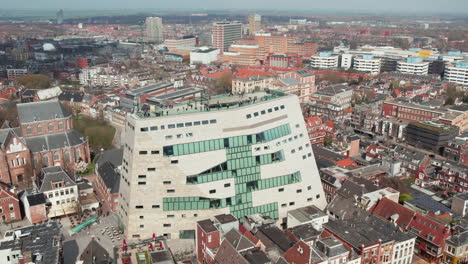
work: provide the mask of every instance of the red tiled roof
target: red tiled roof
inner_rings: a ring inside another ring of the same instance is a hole
[[[431,217],[424,216],[420,214],[416,214],[408,227],[408,230],[415,228],[419,230],[418,236],[427,239],[429,235],[434,236],[431,242],[437,245],[442,245],[445,241],[451,234],[449,228],[442,224],[430,218]]]
[[[341,160],[336,162],[337,165],[344,168],[350,166],[355,165],[355,163],[352,159],[348,158]]]
[[[259,242],[259,239],[252,234],[252,233],[248,231],[242,234],[253,243],[256,244]]]
[[[418,233],[416,234],[420,237],[431,241],[431,243],[438,245],[443,245],[445,239],[451,235],[450,231],[448,227],[427,216],[415,212],[397,203],[392,201],[387,198],[383,198],[376,206],[372,211],[373,214],[378,215],[385,219],[389,220],[391,216],[398,214],[398,218],[396,222],[398,225],[406,230],[411,230]],[[434,237],[430,240],[429,235]]]
[[[309,129],[309,127],[322,125],[322,118],[319,116],[314,116],[306,118],[305,119],[306,125]]]
[[[398,214],[398,218],[396,222],[399,226],[405,229],[410,223],[416,213],[408,208],[405,207],[387,198],[384,198],[380,200],[372,211],[372,213],[377,215],[387,220],[388,220],[394,215]]]
[[[325,123],[326,126],[332,128],[333,130],[335,126],[333,121],[329,120],[328,119]]]

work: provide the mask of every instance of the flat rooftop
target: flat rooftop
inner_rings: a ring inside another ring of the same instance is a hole
[[[208,97],[201,97],[188,100],[178,103],[172,105],[156,106],[148,111],[141,111],[132,115],[135,119],[152,118],[171,116],[201,112],[218,111],[233,109],[261,103],[289,95],[278,91],[271,91],[269,92],[259,92],[249,93],[242,95],[237,95],[225,94]]]

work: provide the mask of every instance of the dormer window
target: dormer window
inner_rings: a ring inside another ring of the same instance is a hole
[[[53,125],[53,123],[48,123],[48,131],[50,132],[54,130]]]
[[[63,129],[63,122],[61,121],[59,122],[58,123],[58,129],[61,130]]]
[[[32,133],[32,129],[31,126],[27,126],[26,130],[26,134],[29,135],[33,134]]]
[[[42,126],[43,125],[39,124],[37,126],[37,131],[38,133],[42,133]]]
[[[59,188],[64,187],[64,182],[53,182],[52,185],[53,189],[55,189]],[[62,196],[63,194],[63,190],[61,194]]]

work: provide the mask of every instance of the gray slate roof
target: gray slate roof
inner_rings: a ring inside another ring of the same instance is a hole
[[[109,252],[99,243],[96,240],[92,239],[84,250],[80,257],[80,261],[81,259],[85,263],[109,264],[112,263],[112,259],[110,256]]]
[[[232,229],[226,233],[224,238],[235,248],[237,252],[240,252],[254,247],[254,244],[240,233],[238,230],[233,228],[234,229]]]
[[[396,241],[401,242],[412,238],[415,236],[401,231],[392,223],[387,222],[361,209],[355,209],[343,219],[345,220],[331,220],[323,226],[342,240],[351,245],[356,249],[360,249],[364,245],[372,244],[380,240],[384,242],[391,241]]]
[[[113,165],[109,162],[105,162],[105,163],[99,166],[98,171],[99,176],[101,177],[104,183],[109,190],[110,188],[110,193],[117,193],[119,192],[120,180],[120,175],[115,170],[115,166]]]
[[[468,244],[468,231],[466,231],[457,235],[453,235],[447,239],[447,242],[451,244],[451,245],[458,246],[456,247]]]
[[[121,148],[119,149],[114,149],[105,151],[98,155],[95,159],[95,163],[96,163],[98,167],[107,162],[109,162],[116,167],[120,166],[122,165],[123,153],[123,149]]]
[[[291,86],[295,85],[299,85],[302,84],[302,83],[298,81],[294,78],[288,77],[289,78],[284,78],[280,80],[280,81],[286,85]]]
[[[61,243],[58,243],[61,237],[60,230],[57,222],[47,222],[47,223],[30,226],[10,231],[9,231],[4,235],[12,235],[8,233],[16,230],[21,231],[21,234],[25,234],[17,239],[9,241],[4,241],[0,243],[0,250],[8,249],[19,250],[22,252],[29,252],[40,253],[43,259],[43,263],[54,264],[62,263],[59,257],[60,255],[60,251]]]
[[[66,187],[72,186],[76,184],[70,177],[61,167],[57,166],[53,167],[42,168],[42,181],[39,192],[44,192],[52,190],[52,183],[57,182],[61,182],[62,180],[65,184],[65,188]]]
[[[18,114],[19,119],[20,123],[24,124],[25,123],[29,123],[37,121],[44,121],[53,120],[58,118],[62,118],[69,117],[70,115],[63,106],[57,101],[44,101],[40,102],[36,102],[17,104]]]
[[[33,153],[35,153],[52,150],[65,148],[79,145],[85,142],[86,138],[79,132],[75,130],[70,130],[65,132],[36,136],[32,137],[28,137],[24,139],[27,145]]]
[[[25,198],[27,198],[29,205],[29,206],[33,206],[41,204],[45,204],[46,202],[46,201],[45,197],[43,193],[36,193],[34,194],[29,195]]]

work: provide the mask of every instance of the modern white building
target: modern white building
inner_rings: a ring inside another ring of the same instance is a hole
[[[449,82],[458,84],[466,86],[468,86],[468,61],[462,61],[464,62],[459,62],[445,68],[445,72],[444,79]]]
[[[334,55],[333,56],[331,52],[321,52],[317,55],[311,57],[311,61],[310,65],[312,68],[325,69],[334,68],[338,68],[339,57],[338,55]]]
[[[418,57],[410,57],[412,58],[407,58],[406,61],[398,61],[397,66],[397,71],[406,74],[422,75],[426,75],[428,74],[429,66],[429,62],[425,62],[422,58]]]
[[[177,239],[181,233],[194,233],[195,222],[220,214],[231,213],[237,218],[258,213],[282,220],[290,210],[310,205],[322,209],[327,205],[297,95],[290,94],[257,92],[243,96],[219,95],[202,102],[188,101],[157,112],[135,113],[127,118],[120,190],[120,203],[118,214],[124,226],[127,239],[137,239],[149,237],[153,232]]]
[[[221,50],[213,48],[203,47],[196,50],[193,50],[190,54],[190,62],[192,65],[195,64],[209,64],[217,60],[218,53],[219,55]]]
[[[381,64],[381,59],[379,58],[375,58],[371,55],[364,55],[362,56],[356,56],[354,59],[354,66],[353,68],[358,71],[364,72],[375,75],[379,73],[380,72]]]
[[[352,63],[353,55],[351,54],[341,54],[341,63],[340,67],[346,69],[348,69],[352,67]]]
[[[91,83],[95,77],[101,70],[99,67],[93,67],[89,68],[83,68],[79,74],[79,78],[80,84],[84,85],[88,85],[91,84]]]
[[[150,43],[154,43],[158,44],[163,42],[163,27],[162,18],[158,17],[147,17],[145,21],[145,33],[144,38],[145,36],[145,42]]]

